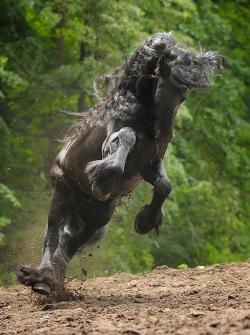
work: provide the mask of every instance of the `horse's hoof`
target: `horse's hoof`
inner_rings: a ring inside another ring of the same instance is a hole
[[[161,226],[162,222],[162,212],[161,210],[156,213],[152,212],[152,207],[151,209],[150,205],[145,205],[136,216],[134,223],[134,228],[137,233],[142,234],[148,234],[154,228],[157,234],[159,233],[159,227]]]
[[[50,288],[49,284],[45,283],[37,283],[33,285],[32,290],[37,293],[43,295],[48,295],[46,296],[50,295],[51,291],[51,286]]]
[[[144,229],[146,228],[141,229],[140,221],[139,223],[138,220],[135,220],[134,224],[134,228],[136,232],[137,233],[143,235],[148,234],[152,229],[153,228],[148,229]]]
[[[26,286],[30,286],[34,292],[45,295],[49,295],[51,292],[52,288],[54,288],[54,278],[52,269],[47,267],[41,268],[35,268],[27,266],[22,266],[21,265],[20,272],[17,276],[18,281],[22,284]]]

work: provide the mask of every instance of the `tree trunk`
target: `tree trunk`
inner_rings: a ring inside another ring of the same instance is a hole
[[[65,62],[65,45],[64,38],[62,35],[61,37],[57,39],[58,60],[59,64],[59,65],[63,65]],[[61,15],[61,19],[58,25],[58,26],[62,32],[63,29],[66,25],[67,18],[66,17],[66,9],[63,3],[62,5],[59,10],[59,11]]]
[[[81,92],[77,102],[77,109],[78,113],[80,113],[84,112],[86,106],[85,105],[85,96],[84,92]],[[83,60],[86,54],[86,46],[84,42],[82,42],[80,43],[80,47],[79,62],[81,63]]]

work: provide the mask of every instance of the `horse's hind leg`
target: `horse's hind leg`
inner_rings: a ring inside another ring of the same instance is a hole
[[[106,202],[95,200],[93,197],[93,201],[88,202],[84,202],[76,208],[70,220],[62,226],[59,232],[59,242],[56,250],[53,256],[53,260],[56,277],[57,282],[63,283],[65,276],[68,264],[76,252],[85,248],[99,241],[103,237],[105,230],[105,226],[112,216],[115,206],[115,200],[106,201]]]
[[[136,216],[134,225],[136,232],[141,234],[145,234],[149,232],[154,228],[158,234],[159,228],[162,223],[162,206],[164,201],[169,195],[172,189],[171,184],[167,177],[163,163],[161,159],[157,159],[154,163],[147,171],[144,171],[143,176],[145,180],[154,186],[153,198],[150,204],[144,206]]]
[[[89,163],[85,170],[88,175],[89,180],[92,186],[93,195],[98,199],[103,200],[108,199],[110,195],[117,185],[122,176],[127,158],[128,154],[136,143],[136,136],[135,131],[131,128],[127,127],[123,127],[118,131],[112,134],[109,139],[104,141],[103,154],[104,158],[101,160],[97,160]]]
[[[67,228],[60,231],[59,243],[53,257],[55,276],[56,281],[58,284],[57,286],[63,287],[63,285],[68,265],[70,261],[77,251],[81,251],[90,246],[98,242],[104,235],[105,231],[105,227],[103,227],[96,229],[93,227],[88,227],[87,230],[84,223],[79,217],[71,223],[73,224],[68,223]]]
[[[59,237],[59,229],[67,221],[70,214],[75,205],[76,201],[74,194],[74,191],[63,175],[62,171],[59,167],[55,165],[52,170],[52,181],[54,184],[54,189],[52,197],[50,212],[48,218],[48,224],[45,236],[41,264],[37,267],[21,266],[21,272],[18,276],[18,280],[25,285],[31,286],[33,290],[42,294],[49,294],[51,290],[55,287],[55,275],[53,263],[53,255],[58,245]]]

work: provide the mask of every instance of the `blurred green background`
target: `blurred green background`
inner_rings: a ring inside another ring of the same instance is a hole
[[[49,169],[55,156],[61,145],[58,141],[75,119],[64,114],[60,110],[82,112],[95,103],[92,86],[94,79],[121,64],[128,53],[147,37],[157,31],[173,31],[177,40],[193,48],[217,50],[227,58],[228,70],[213,81],[209,90],[193,93],[178,114],[175,126],[175,137],[165,157],[165,164],[174,189],[164,206],[165,218],[159,237],[152,233],[147,236],[137,235],[133,229],[133,220],[140,207],[151,199],[151,187],[145,184],[141,185],[130,198],[122,199],[102,243],[96,248],[74,258],[68,275],[81,278],[85,268],[90,276],[107,275],[116,271],[139,272],[149,271],[157,265],[164,264],[175,267],[203,265],[220,262],[244,261],[250,256],[249,192],[250,96],[249,92],[250,52],[250,12],[249,1],[231,0],[224,1],[200,0],[67,0],[0,0],[1,29],[0,40],[0,251],[0,286],[14,283],[16,270],[21,263],[37,264],[40,259],[42,241],[47,217],[51,191],[47,178]]]

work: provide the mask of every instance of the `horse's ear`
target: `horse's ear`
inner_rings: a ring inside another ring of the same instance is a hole
[[[166,57],[162,56],[158,59],[157,64],[156,71],[155,71],[157,76],[160,76],[165,78],[170,76],[171,70],[171,68],[168,63],[166,59]]]

